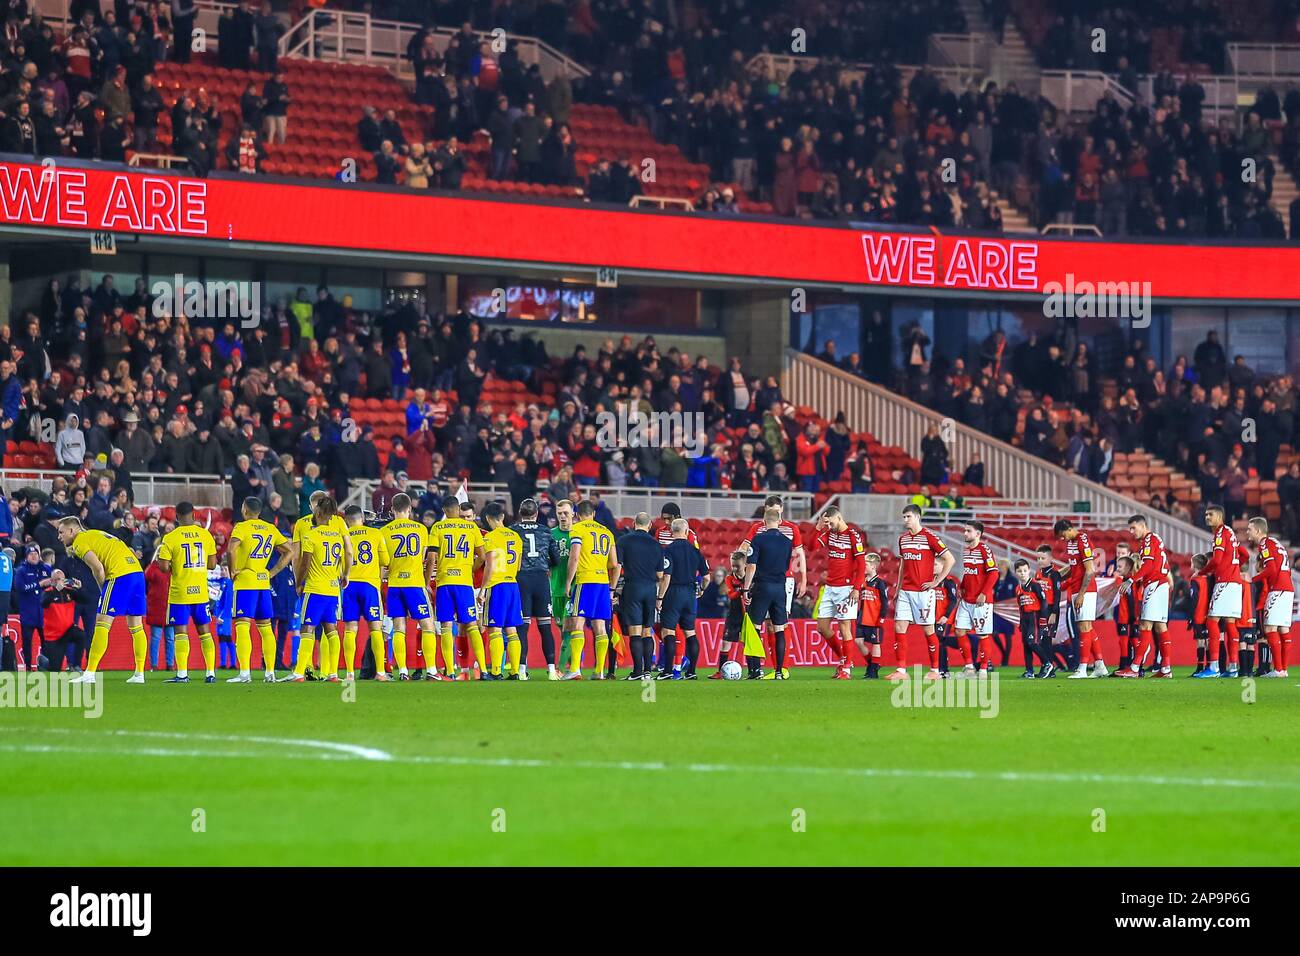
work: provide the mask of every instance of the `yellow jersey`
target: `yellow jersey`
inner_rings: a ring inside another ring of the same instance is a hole
[[[574,521],[570,533],[570,549],[575,544],[580,545],[579,562],[575,579],[575,584],[600,583],[608,584],[610,580],[608,563],[613,543],[613,535],[605,526],[593,520]]]
[[[460,518],[444,518],[429,529],[430,548],[438,553],[437,571],[435,583],[440,586],[445,584],[473,586],[473,575],[476,553],[485,545],[478,526],[474,522]]]
[[[381,586],[381,571],[390,565],[390,554],[386,536],[378,529],[361,525],[347,529],[352,546],[353,561],[349,575],[349,583],[356,582],[370,583],[377,588]]]
[[[233,587],[238,590],[270,590],[269,567],[277,549],[289,540],[272,524],[258,518],[238,522],[231,531],[229,546],[232,554],[231,565],[234,574]]]
[[[382,528],[382,534],[385,539],[389,557],[388,570],[388,583],[390,587],[427,587],[427,582],[424,571],[426,554],[428,549],[428,530],[423,523],[409,518],[394,518]]]
[[[169,602],[173,604],[205,604],[209,602],[208,579],[208,559],[215,556],[217,551],[214,539],[208,530],[197,525],[179,525],[162,537],[157,558],[171,562]]]
[[[295,522],[292,532],[292,543],[298,544],[307,530],[313,527],[314,518],[311,513],[300,518]],[[328,526],[336,530],[346,538],[348,529],[343,516],[335,514],[330,521]]]
[[[483,583],[486,588],[500,583],[517,582],[517,575],[524,545],[521,535],[508,528],[500,527],[488,532],[483,539],[485,552],[495,552],[496,556],[491,577]]]
[[[132,573],[142,572],[142,568],[134,552],[120,538],[99,530],[82,530],[74,539],[68,549],[75,557],[82,558],[89,553],[93,553],[103,565],[106,581]],[[205,573],[205,594],[206,592],[206,571]]]
[[[336,529],[332,521],[325,526],[310,526],[303,534],[299,542],[301,554],[309,558],[305,571],[303,593],[340,597],[340,576],[342,572],[347,534]]]

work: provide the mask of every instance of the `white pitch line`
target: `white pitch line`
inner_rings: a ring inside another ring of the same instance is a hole
[[[732,774],[771,774],[801,776],[827,776],[866,779],[917,779],[1004,783],[1042,783],[1165,786],[1300,791],[1300,782],[1208,777],[1112,774],[1081,772],[997,771],[976,770],[863,767],[826,767],[697,763],[673,764],[656,761],[569,761],[534,758],[494,758],[420,755],[404,756],[354,744],[293,738],[154,731],[79,731],[66,728],[49,728],[39,733],[76,734],[98,733],[118,737],[141,737],[309,748],[306,753],[268,753],[264,751],[150,747],[110,750],[91,747],[69,747],[46,744],[0,745],[0,751],[28,753],[83,753],[107,756],[230,757],[253,759],[308,759],[342,761],[361,760],[417,765],[495,768]]]

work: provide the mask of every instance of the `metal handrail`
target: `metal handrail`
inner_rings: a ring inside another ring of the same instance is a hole
[[[232,506],[232,487],[223,475],[210,474],[139,473],[131,475],[134,504],[141,506],[156,505],[174,505],[188,500],[197,506],[227,508]],[[65,470],[34,468],[0,468],[0,482],[8,494],[20,487],[33,487],[48,493],[55,478],[69,479],[72,472]]]

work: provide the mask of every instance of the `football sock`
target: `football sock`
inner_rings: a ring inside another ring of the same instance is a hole
[[[504,655],[504,642],[500,628],[491,628],[489,632],[489,664],[490,672],[494,675],[500,675],[502,671],[502,666]]]
[[[307,667],[310,663],[315,643],[315,638],[306,634],[300,636],[298,652],[293,672],[296,676],[300,676],[304,674]]]
[[[456,673],[456,640],[454,632],[450,627],[443,630],[440,641],[445,672],[449,675]],[[430,665],[426,661],[426,667]]]
[[[345,629],[341,638],[342,642],[343,664],[344,672],[350,677],[354,675],[356,660],[356,629]]]
[[[1229,621],[1226,626],[1227,633],[1228,659],[1229,665],[1236,665],[1239,659],[1240,641],[1240,636],[1237,624],[1233,621]]]
[[[519,646],[515,663],[514,673],[518,673],[519,669],[519,663],[522,661],[526,665],[529,647],[528,642],[528,628],[525,622],[525,626],[515,632],[514,636],[507,635],[507,660],[509,660],[509,646],[510,642],[516,640],[519,642]]]
[[[559,626],[561,635],[560,644],[557,654],[557,664],[560,670],[564,670],[567,663],[571,658],[569,645],[571,637],[569,632],[564,631],[562,622]]]
[[[143,673],[148,652],[148,637],[142,624],[130,628],[133,644],[135,673]]]
[[[1027,635],[1021,634],[1022,647],[1022,651],[1024,658],[1024,665],[1026,670],[1033,669],[1033,657],[1036,649],[1029,639]]]
[[[963,665],[971,665],[973,662],[970,639],[966,634],[956,635],[958,649]]]
[[[1254,667],[1255,651],[1252,645],[1243,645],[1240,649],[1239,654],[1240,672],[1242,676],[1249,676],[1253,675]]]
[[[1213,665],[1217,667],[1219,659],[1222,636],[1219,623],[1217,619],[1211,619],[1207,621],[1208,639],[1208,659]]]
[[[685,656],[689,661],[689,665],[686,670],[691,674],[695,674],[698,662],[700,645],[698,637],[692,634],[687,636],[685,644],[686,644]]]
[[[927,647],[931,669],[937,669],[939,665],[939,638],[937,634],[926,634]]]
[[[521,661],[526,652],[523,640],[518,634],[510,634],[507,639],[506,650],[508,665],[510,674],[516,675],[520,674]]]
[[[540,633],[544,658],[547,665],[554,665],[556,661],[556,649],[552,622],[548,620],[537,621],[537,626]]]
[[[1196,645],[1196,651],[1197,655],[1196,662],[1196,670],[1201,672],[1206,666],[1208,653],[1207,642],[1202,640],[1197,640]]]
[[[776,631],[775,644],[775,665],[779,673],[785,669],[786,645],[785,629],[781,628]]]
[[[387,673],[387,657],[382,628],[376,624],[370,631],[370,645],[377,675]]]
[[[1267,638],[1267,644],[1272,660],[1272,669],[1276,671],[1281,671],[1285,669],[1282,648],[1283,643],[1281,634],[1277,632],[1271,632]]]
[[[190,653],[190,641],[188,627],[182,627],[178,632],[175,640],[176,670],[177,676],[182,677],[187,676]],[[93,643],[92,646],[92,661],[94,660],[93,655]],[[98,634],[98,624],[95,630]]]
[[[250,668],[251,654],[252,647],[250,634],[251,626],[247,620],[239,620],[234,623],[236,655],[239,672],[243,674],[248,672]]]
[[[663,648],[662,661],[675,663],[677,659],[676,652],[676,634],[675,629],[670,633],[665,633],[663,637]],[[664,669],[667,670],[669,665],[665,662]]]
[[[1167,630],[1160,635],[1161,659],[1162,669],[1171,670],[1172,666],[1172,634]]]
[[[437,672],[437,656],[439,645],[438,635],[435,630],[422,630],[420,635],[421,649],[425,670],[431,672]],[[402,666],[405,667],[405,651],[402,655]]]
[[[569,636],[570,660],[570,671],[576,672],[581,670],[582,662],[582,654],[584,647],[585,639],[582,631],[574,631]]]
[[[605,675],[610,647],[610,640],[607,635],[601,634],[594,637],[595,661],[595,668],[597,676]]]
[[[471,624],[468,628],[468,639],[473,651],[474,660],[478,665],[480,672],[486,672],[488,665],[486,657],[482,632],[477,625]]]
[[[269,674],[275,670],[277,649],[274,631],[269,621],[259,621],[257,627],[261,638],[262,660],[264,670]]]
[[[216,643],[210,632],[208,635],[200,634],[201,649],[207,673],[214,673],[216,669]]]
[[[893,647],[896,665],[900,669],[906,669],[907,661],[906,632],[901,633],[895,632]]]

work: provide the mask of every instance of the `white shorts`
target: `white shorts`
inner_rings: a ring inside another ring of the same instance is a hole
[[[791,613],[796,587],[794,577],[787,577],[785,580],[786,606],[787,615]]]
[[[992,634],[992,603],[987,603],[980,605],[963,600],[959,600],[955,616],[954,629],[982,636],[988,636]]]
[[[1066,600],[1068,602],[1076,623],[1090,623],[1096,621],[1096,614],[1097,596],[1096,592],[1084,593],[1081,608],[1075,609],[1073,601],[1075,595],[1067,595]]]
[[[1167,582],[1155,582],[1147,585],[1140,594],[1140,602],[1139,621],[1144,621],[1156,623],[1167,623],[1168,619],[1169,597],[1169,586]]]
[[[930,626],[934,626],[935,589],[921,591],[900,590],[894,617],[895,622]]]
[[[834,619],[838,621],[848,620],[853,621],[857,619],[858,609],[858,599],[853,596],[853,589],[851,585],[833,586],[826,585],[821,588],[814,616],[818,619]]]
[[[1208,607],[1207,618],[1226,618],[1235,621],[1242,616],[1242,597],[1243,591],[1241,582],[1227,582],[1215,584]]]
[[[1269,627],[1289,628],[1293,622],[1293,607],[1294,591],[1270,591],[1265,598],[1265,604],[1262,615],[1262,626]]]

